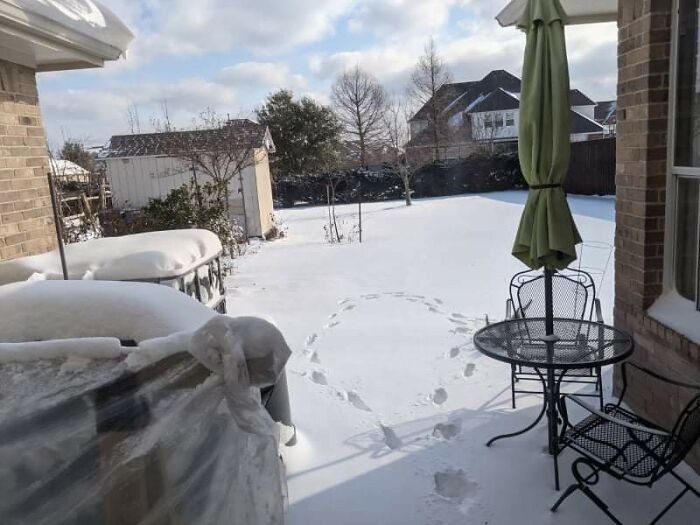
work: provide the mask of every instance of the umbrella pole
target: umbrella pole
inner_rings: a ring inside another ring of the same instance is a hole
[[[545,286],[545,311],[546,331],[546,335],[554,335],[553,295],[553,275],[554,271],[548,268],[544,268]]]

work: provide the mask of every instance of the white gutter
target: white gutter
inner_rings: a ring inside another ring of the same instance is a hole
[[[0,0],[0,35],[11,40],[11,52],[34,58],[34,64],[28,64],[40,71],[86,67],[102,66],[104,61],[116,60],[125,55],[128,46],[134,37],[130,30],[109,10],[94,0]]]

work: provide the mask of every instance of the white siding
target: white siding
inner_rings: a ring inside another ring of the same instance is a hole
[[[114,207],[118,209],[131,208],[144,208],[152,198],[165,198],[173,190],[189,182],[193,174],[192,167],[180,159],[168,157],[133,157],[124,159],[105,159],[106,171],[112,190]],[[258,166],[246,168],[243,173],[245,204],[249,236],[262,236],[269,230],[268,223],[272,205],[272,192],[269,180],[269,167],[267,153],[256,156]],[[243,202],[241,197],[239,176],[231,180],[229,204],[232,216],[242,227],[245,221],[243,215]],[[268,184],[258,183],[258,177],[267,172]],[[205,183],[208,175],[198,174],[200,182]],[[269,193],[258,197],[260,191]],[[264,202],[264,211],[259,205]]]

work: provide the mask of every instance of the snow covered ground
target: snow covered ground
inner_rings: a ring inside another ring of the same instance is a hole
[[[257,315],[275,320],[295,353],[288,365],[293,414],[300,438],[298,446],[285,451],[290,493],[289,523],[293,525],[333,525],[542,524],[585,524],[604,521],[597,508],[580,496],[572,496],[555,516],[547,510],[555,500],[551,457],[545,454],[546,432],[544,425],[529,434],[485,448],[484,443],[494,435],[526,426],[538,414],[539,397],[521,396],[517,411],[510,410],[508,367],[480,355],[472,346],[473,332],[484,324],[484,318],[502,319],[508,279],[523,267],[509,254],[526,194],[520,191],[418,201],[410,209],[397,202],[366,205],[363,213],[364,244],[328,245],[323,230],[328,211],[321,207],[286,211],[280,214],[289,234],[287,239],[260,246],[238,262],[235,275],[228,280],[228,304],[231,315]],[[585,241],[582,266],[595,269],[606,319],[612,320],[614,280],[610,248],[614,234],[614,203],[613,199],[573,197],[569,200]],[[604,479],[597,489],[626,523],[648,522],[679,490],[674,480],[661,483],[653,492]],[[665,523],[691,523],[700,510],[697,500],[687,496],[667,518]],[[337,210],[349,229],[356,221],[356,206],[343,206]],[[561,457],[562,485],[571,482],[569,466],[574,456],[570,451]]]

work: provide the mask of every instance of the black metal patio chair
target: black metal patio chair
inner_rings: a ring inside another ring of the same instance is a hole
[[[555,318],[578,319],[603,323],[601,304],[596,295],[596,286],[590,273],[578,269],[568,268],[564,270],[555,272],[553,276],[553,305]],[[528,270],[514,274],[509,287],[509,297],[506,302],[506,319],[545,317],[545,289],[544,272]],[[594,387],[594,392],[577,394],[585,397],[597,397],[602,410],[603,404],[603,395],[601,371],[599,367],[569,371],[562,379],[562,384],[568,383],[590,385]],[[516,394],[542,394],[542,390],[529,390],[516,386],[522,382],[541,382],[541,375],[533,368],[511,365],[511,386],[512,408],[516,409]]]
[[[571,395],[563,396],[560,404],[561,414],[564,421],[560,442],[563,448],[568,447],[583,455],[572,463],[572,471],[576,482],[567,489],[552,508],[553,513],[572,494],[579,490],[591,500],[616,524],[622,524],[604,502],[590,488],[598,483],[601,470],[617,479],[637,485],[651,487],[664,476],[671,475],[683,485],[683,490],[650,523],[655,524],[689,491],[700,497],[700,493],[674,471],[698,441],[700,437],[700,385],[692,385],[672,380],[631,363],[625,363],[622,367],[623,388],[618,403],[606,405],[601,412]],[[633,368],[661,382],[696,393],[682,411],[671,431],[665,429],[621,407],[628,384],[628,366]],[[566,405],[567,399],[586,409],[591,414],[576,425],[569,423]],[[583,466],[591,470],[587,475],[582,470]]]

